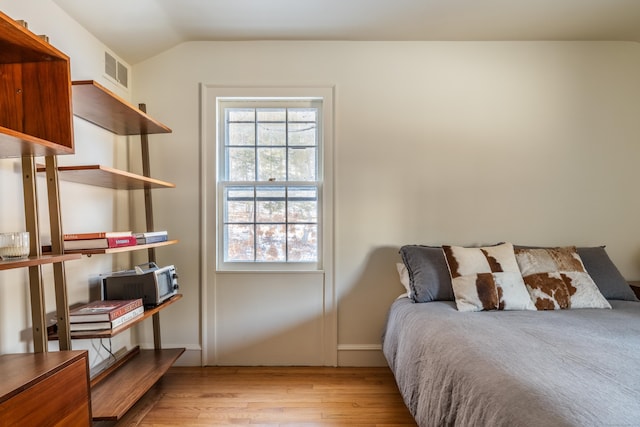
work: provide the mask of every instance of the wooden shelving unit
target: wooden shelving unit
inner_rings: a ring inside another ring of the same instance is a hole
[[[94,81],[77,81],[72,83],[74,110],[76,116],[118,135],[141,135],[143,176],[98,165],[72,166],[57,167],[57,171],[63,180],[116,189],[144,190],[147,231],[153,231],[151,188],[174,188],[173,184],[149,177],[149,158],[147,134],[170,133],[171,129],[146,114],[143,105],[137,108]],[[92,380],[92,415],[94,420],[118,420],[136,403],[171,366],[186,349],[163,349],[161,344],[159,312],[180,299],[182,295],[177,295],[157,307],[145,311],[144,315],[110,331],[72,332],[72,339],[110,338],[149,318],[153,320],[154,350],[141,350],[135,348]],[[155,248],[176,244],[177,240],[116,248],[68,251],[69,254],[110,254],[145,249],[149,251],[149,261],[155,261]]]
[[[70,82],[70,58],[14,20],[0,12],[0,123],[0,158],[21,157],[24,193],[26,228],[30,233],[30,257],[22,260],[0,261],[0,271],[28,267],[35,353],[46,353],[48,338],[46,334],[44,295],[40,266],[53,264],[60,350],[71,350],[64,262],[78,258],[83,254],[105,254],[144,249],[148,250],[151,258],[155,258],[154,248],[177,243],[177,240],[115,249],[63,253],[58,177],[71,181],[119,189],[144,191],[148,232],[154,230],[150,189],[156,188],[173,188],[173,184],[150,178],[147,134],[170,133],[171,129],[147,115],[142,105],[138,109],[94,81]],[[92,381],[91,400],[92,416],[97,419],[118,420],[169,368],[186,349],[161,349],[159,312],[182,297],[176,297],[145,313],[142,317],[107,333],[83,335],[74,334],[73,338],[109,338],[151,317],[153,321],[154,349],[141,351],[136,348]],[[73,114],[117,135],[141,135],[143,176],[98,165],[57,167],[56,155],[74,153]],[[35,177],[39,169],[46,173],[48,202],[52,241],[51,254],[43,255],[39,237],[37,191]],[[38,168],[34,160],[36,156],[45,156],[45,166]],[[45,407],[59,413],[63,409],[47,400]],[[54,395],[65,396],[66,391],[57,386]],[[42,405],[39,399],[30,399],[28,403]]]

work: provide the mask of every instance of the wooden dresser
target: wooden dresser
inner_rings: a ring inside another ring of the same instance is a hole
[[[91,425],[91,416],[88,360],[87,351],[62,351],[30,354],[9,354],[0,356],[0,426],[54,426],[75,427]]]

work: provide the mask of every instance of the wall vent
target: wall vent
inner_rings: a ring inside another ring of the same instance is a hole
[[[107,52],[105,52],[105,74],[112,79],[117,83],[123,87],[128,89],[128,70],[127,66],[118,61],[115,57],[111,55]]]

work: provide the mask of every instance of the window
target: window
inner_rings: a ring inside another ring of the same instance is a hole
[[[243,263],[319,265],[320,261],[322,196],[322,99],[218,99],[220,161],[219,170],[219,246],[222,263]]]

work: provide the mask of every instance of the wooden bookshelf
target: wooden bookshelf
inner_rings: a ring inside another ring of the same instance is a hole
[[[46,255],[29,257],[25,259],[11,260],[0,260],[0,270],[8,270],[12,269],[37,266],[56,263],[73,260],[81,258],[81,254],[71,253],[59,255]]]
[[[131,190],[165,188],[175,188],[175,184],[105,166],[99,165],[83,165],[79,166],[58,166],[59,179],[66,181],[114,189]],[[45,172],[44,166],[38,165],[38,172]]]
[[[118,135],[130,135],[171,133],[171,129],[153,118],[93,80],[72,81],[72,88],[74,108],[73,113],[77,116],[109,131]]]
[[[117,335],[125,331],[139,323],[145,320],[182,298],[182,294],[177,294],[155,307],[146,309],[142,315],[135,318],[116,328],[107,330],[89,331],[75,331],[71,332],[71,339],[98,339],[105,338],[107,339]],[[49,340],[57,340],[58,336],[55,334],[49,335]]]
[[[168,241],[137,245],[118,247],[115,248],[97,249],[71,250],[65,251],[65,254],[81,254],[86,255],[109,254],[127,252],[145,249],[149,249],[159,247],[176,244],[179,240],[168,240]]]

